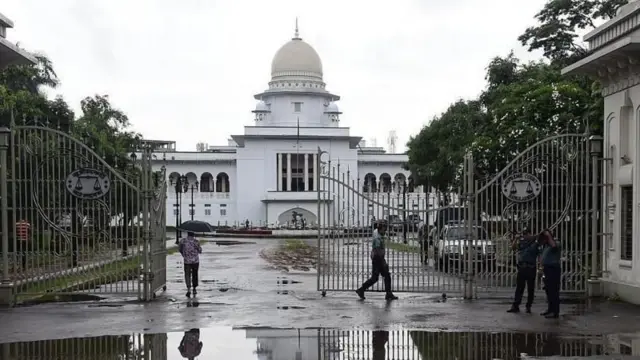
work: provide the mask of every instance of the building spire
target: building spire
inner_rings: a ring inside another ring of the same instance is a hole
[[[298,18],[297,16],[295,20],[295,25],[294,40],[299,40],[301,39],[299,35]]]

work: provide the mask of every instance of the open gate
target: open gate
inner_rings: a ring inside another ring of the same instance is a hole
[[[477,169],[471,155],[466,156],[459,187],[446,194],[408,192],[406,186],[396,183],[375,185],[368,183],[339,164],[332,163],[325,151],[318,151],[318,270],[317,287],[324,295],[328,291],[354,291],[372,274],[370,260],[372,224],[375,219],[386,219],[389,224],[386,256],[392,276],[393,291],[460,294],[466,297],[511,295],[515,284],[516,270],[515,266],[516,256],[510,246],[515,234],[527,228],[534,234],[550,228],[562,245],[563,270],[562,291],[566,293],[585,293],[588,278],[597,276],[598,256],[597,236],[598,232],[599,181],[598,160],[591,156],[589,138],[582,134],[563,134],[544,139],[520,153],[501,171],[476,180]],[[372,290],[383,291],[383,281],[379,281]],[[441,206],[443,196],[447,198],[447,206]]]
[[[164,225],[165,195],[164,173],[153,173],[151,166],[151,148],[143,149],[142,161],[127,168],[114,168],[91,149],[67,133],[41,126],[12,126],[12,129],[0,129],[0,204],[2,239],[0,250],[2,254],[2,285],[0,293],[0,303],[10,304],[35,298],[45,294],[54,295],[79,293],[132,295],[142,300],[149,300],[154,297],[153,293],[165,285],[165,261],[160,254],[167,254]]]

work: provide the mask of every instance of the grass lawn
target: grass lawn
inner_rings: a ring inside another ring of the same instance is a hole
[[[312,248],[312,246],[301,240],[286,240],[284,244],[281,246],[282,250],[290,252],[294,252],[299,251],[308,250]]]
[[[63,292],[83,290],[94,288],[100,285],[126,280],[137,277],[139,273],[140,261],[140,256],[136,256],[131,258],[110,263],[81,272],[77,272],[62,276],[48,279],[31,283],[18,288],[17,291],[19,296],[28,295],[34,295],[51,292]]]
[[[386,245],[387,248],[395,251],[402,252],[416,253],[420,253],[420,246],[405,244],[401,242],[387,242]]]

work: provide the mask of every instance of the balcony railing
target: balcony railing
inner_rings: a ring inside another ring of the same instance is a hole
[[[204,199],[202,200],[211,199],[230,199],[232,193],[226,192],[193,192],[193,199]],[[181,193],[183,200],[192,198],[190,191],[185,193]],[[176,192],[168,192],[168,199],[176,199]]]

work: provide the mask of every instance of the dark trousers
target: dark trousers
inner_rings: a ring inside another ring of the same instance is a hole
[[[362,285],[361,289],[365,291],[372,286],[378,281],[380,276],[384,277],[385,290],[387,294],[391,294],[391,279],[388,265],[386,261],[383,256],[374,255],[372,259],[372,276]]]
[[[29,246],[28,241],[20,240],[18,240],[18,251],[20,254],[22,269],[24,271],[26,270],[27,264],[27,254],[29,250]]]
[[[192,264],[184,264],[184,270],[185,282],[188,289],[192,287],[195,289],[198,285],[198,283],[199,263],[196,263]]]
[[[561,268],[558,266],[544,266],[543,270],[545,278],[545,283],[548,305],[548,310],[553,314],[559,314],[560,310],[560,292],[561,272]]]
[[[527,287],[528,296],[527,297],[526,307],[530,308],[533,303],[535,291],[536,270],[535,266],[528,265],[530,266],[519,266],[518,268],[515,297],[513,306],[518,308],[521,303],[524,292],[525,286]]]

